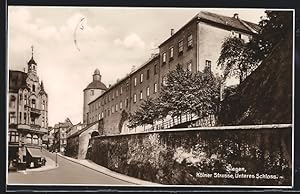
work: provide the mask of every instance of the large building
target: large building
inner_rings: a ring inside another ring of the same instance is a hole
[[[32,52],[32,56],[28,63],[28,72],[9,70],[9,92],[8,97],[9,107],[8,115],[9,121],[8,138],[9,154],[8,152],[9,162],[18,161],[20,167],[22,168],[26,165],[30,165],[30,162],[34,160],[35,157],[41,156],[40,150],[43,142],[44,137],[48,132],[48,96],[44,88],[42,81],[40,82],[37,72],[37,64],[33,57],[33,50]]]
[[[151,97],[152,98],[157,97],[161,86],[166,78],[168,73],[176,68],[177,64],[181,64],[184,68],[193,72],[202,71],[206,68],[210,69],[215,74],[219,74],[223,73],[217,65],[217,61],[221,51],[222,44],[225,38],[232,36],[240,38],[247,42],[256,34],[259,29],[258,25],[241,19],[235,13],[233,17],[224,16],[208,12],[200,12],[175,33],[171,29],[171,36],[159,45],[159,53],[151,57],[150,60],[134,71],[129,73],[126,77],[109,88],[98,97],[88,103],[89,107],[88,118],[88,123],[92,123],[103,119],[104,127],[104,134],[115,134],[123,132],[128,132],[126,125],[129,113],[133,113],[139,106],[143,99]]]

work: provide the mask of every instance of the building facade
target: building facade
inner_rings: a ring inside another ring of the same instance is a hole
[[[54,125],[54,138],[53,145],[54,151],[55,151],[59,152],[63,154],[67,145],[67,130],[73,126],[73,125],[69,118],[68,118],[64,121],[66,122],[60,122]]]
[[[8,119],[9,127],[8,131],[9,161],[17,160],[22,169],[32,161],[34,156],[41,155],[40,150],[44,140],[45,144],[45,136],[47,136],[48,130],[48,96],[44,88],[42,81],[40,82],[37,72],[37,64],[33,57],[33,51],[32,56],[28,63],[28,68],[27,72],[9,70],[9,75],[8,112]]]
[[[206,68],[210,69],[215,75],[220,75],[223,73],[217,65],[217,61],[221,51],[222,44],[225,38],[234,36],[242,39],[248,42],[254,34],[255,35],[259,29],[256,24],[246,21],[240,19],[236,13],[233,17],[224,16],[208,12],[200,12],[181,28],[177,32],[171,31],[171,36],[160,44],[158,54],[151,57],[151,59],[134,71],[130,73],[124,78],[109,88],[98,97],[89,103],[88,124],[103,119],[104,127],[104,133],[109,134],[115,134],[125,132],[130,132],[126,125],[129,113],[136,111],[142,101],[147,98],[157,98],[161,86],[165,81],[169,72],[175,69],[178,64],[193,72],[202,71]]]

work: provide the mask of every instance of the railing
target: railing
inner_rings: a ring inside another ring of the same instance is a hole
[[[38,109],[31,107],[30,111],[35,114],[36,114],[40,115],[41,113],[42,112]]]
[[[214,115],[210,115],[206,117],[202,118],[199,118],[198,116],[190,114],[185,114],[187,115],[182,115],[178,117],[175,117],[166,121],[163,121],[163,122],[152,126],[152,127],[145,129],[145,131],[150,131],[168,129],[172,128],[175,126],[177,126],[181,124],[188,124],[187,128],[188,127],[210,127],[215,126],[215,117]]]
[[[30,124],[31,129],[34,130],[40,130],[41,126],[39,125],[34,124]]]

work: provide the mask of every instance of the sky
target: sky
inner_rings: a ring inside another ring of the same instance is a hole
[[[122,78],[131,71],[133,66],[137,67],[141,65],[152,56],[150,55],[158,52],[157,46],[170,36],[170,29],[178,30],[200,11],[204,10],[228,16],[238,13],[241,19],[256,23],[260,22],[260,16],[265,16],[264,9],[230,9],[162,8],[140,8],[78,7],[51,7],[9,6],[8,11],[8,65],[10,70],[27,70],[27,63],[31,57],[31,46],[34,46],[34,58],[37,63],[37,71],[39,78],[43,81],[45,90],[48,94],[48,115],[49,127],[68,118],[75,124],[82,122],[83,102],[83,90],[92,80],[92,75],[95,69],[99,69],[102,76],[102,82],[107,85],[116,83],[116,80]],[[73,42],[75,38],[77,45]]]

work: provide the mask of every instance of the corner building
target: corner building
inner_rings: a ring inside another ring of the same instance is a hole
[[[8,101],[9,105],[8,118],[9,125],[8,134],[8,148],[9,146],[8,154],[9,162],[16,160],[21,168],[29,167],[31,162],[42,156],[40,151],[44,136],[47,136],[48,130],[48,96],[44,88],[42,80],[40,83],[37,73],[37,64],[32,56],[28,63],[28,71],[27,73],[20,71],[9,70],[9,86]]]
[[[142,100],[148,97],[155,98],[159,95],[160,88],[166,78],[168,73],[176,68],[177,64],[181,64],[184,68],[193,72],[202,71],[206,68],[210,69],[215,74],[221,75],[222,71],[217,67],[217,63],[221,50],[222,44],[225,38],[232,36],[240,38],[247,42],[257,33],[259,29],[258,25],[239,18],[238,14],[234,14],[234,16],[230,17],[202,11],[195,16],[186,24],[175,33],[171,30],[171,36],[159,45],[159,53],[155,55],[147,62],[120,81],[111,87],[105,92],[97,98],[89,103],[89,123],[97,122],[99,120],[103,120],[104,128],[104,134],[114,134],[129,131],[126,127],[128,114],[137,110]]]

